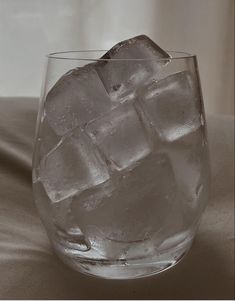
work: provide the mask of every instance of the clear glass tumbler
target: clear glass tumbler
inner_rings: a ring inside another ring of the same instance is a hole
[[[185,53],[171,52],[171,59],[147,60],[117,60],[95,59],[102,56],[103,51],[54,53],[48,56],[47,64],[38,116],[33,163],[33,188],[36,205],[56,254],[67,264],[74,269],[89,274],[107,278],[121,279],[143,277],[158,273],[176,264],[190,248],[208,198],[209,188],[209,165],[205,118],[196,57]],[[127,83],[115,85],[108,93],[103,81],[94,70],[108,64],[112,64],[112,73],[108,76],[115,78],[115,73],[130,67],[132,71],[137,67],[155,65],[159,67],[151,80],[143,80],[144,75],[133,73]]]

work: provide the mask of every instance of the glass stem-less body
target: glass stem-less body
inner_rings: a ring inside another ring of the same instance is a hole
[[[158,76],[156,82],[143,85],[133,96],[123,97],[121,102],[110,105],[104,103],[105,95],[99,100],[100,87],[97,83],[94,89],[93,84],[96,79],[90,76],[82,85],[77,97],[73,91],[73,79],[78,87],[78,75],[67,71],[95,62],[79,58],[87,53],[66,53],[67,58],[49,57],[38,118],[33,164],[33,190],[37,207],[55,251],[62,260],[74,269],[90,274],[106,278],[136,278],[158,273],[176,264],[190,248],[208,197],[209,177],[208,154],[204,112],[195,56],[171,58]],[[88,104],[83,89],[88,81],[90,93],[94,90],[94,96],[101,104],[94,110],[96,103]],[[122,65],[121,60],[115,62],[117,71]],[[96,57],[98,53],[88,53]],[[69,73],[58,80],[65,72]],[[131,64],[140,63],[133,60]],[[69,87],[68,94],[64,92]],[[75,119],[78,111],[79,118]]]

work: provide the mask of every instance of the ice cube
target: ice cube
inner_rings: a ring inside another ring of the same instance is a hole
[[[151,151],[151,144],[147,136],[147,133],[134,107],[130,104],[123,104],[98,119],[88,124],[86,128],[87,132],[104,155],[109,163],[110,162],[114,168],[120,171],[130,167],[148,155]]]
[[[193,217],[196,218],[196,212],[200,213],[205,207],[208,192],[206,187],[202,184],[207,182],[208,173],[209,169],[208,166],[208,162],[207,151],[205,147],[205,141],[204,132],[202,126],[199,129],[166,146],[165,152],[168,153],[171,162],[178,188],[181,194],[182,202],[186,210],[185,214],[190,218],[190,212],[193,213]],[[192,219],[187,222],[191,223]]]
[[[111,196],[113,191],[115,190],[115,180],[113,179],[105,182],[101,184],[86,190],[81,193],[77,196],[77,195],[73,196],[72,201],[73,199],[73,203],[75,203],[79,202],[78,206],[80,206],[82,211],[88,212],[94,210],[98,207],[99,207],[102,200],[103,199]],[[79,223],[80,219],[79,217],[78,221]]]
[[[171,75],[157,82],[152,83],[144,90],[140,100],[140,103],[150,122],[162,140],[173,141],[196,130],[201,126],[200,111],[197,105],[200,96],[197,94],[192,77],[188,71],[183,71]]]
[[[62,77],[49,92],[45,101],[45,111],[49,122],[51,126],[57,134],[62,136],[75,127],[83,125],[87,122],[97,117],[103,113],[111,109],[112,104],[106,91],[97,73],[94,68],[94,64],[90,64],[82,68],[77,68],[69,72]]]
[[[141,35],[121,42],[117,44],[102,57],[104,59],[113,59],[97,64],[96,69],[108,93],[113,101],[124,101],[128,99],[132,99],[135,95],[136,89],[152,80],[153,78],[157,78],[159,70],[166,61],[156,61],[160,59],[169,58],[170,56],[150,39],[146,35]]]
[[[51,127],[48,121],[47,117],[46,115],[41,124],[38,138],[40,139],[40,157],[42,157],[46,155],[51,150],[59,143],[61,137],[57,135]]]
[[[70,197],[66,199],[62,199],[64,200],[60,202],[50,203],[52,212],[54,225],[61,231],[68,231],[73,225],[73,215],[72,217],[70,206],[72,199],[71,197]]]
[[[76,129],[63,137],[58,145],[44,157],[40,163],[40,178],[51,201],[56,202],[60,201],[72,195],[90,187],[94,186],[106,181],[109,177],[109,175],[105,164],[101,158],[98,151],[95,148],[87,135],[79,128]]]
[[[52,149],[56,147],[60,140],[60,138],[54,131],[50,126],[46,117],[45,115],[42,121],[41,121],[38,133],[36,144],[37,154],[34,160],[34,166],[32,173],[33,179],[33,183],[36,183],[39,179],[39,167],[38,165],[41,159],[49,153]]]
[[[93,225],[90,225],[86,227],[86,236],[89,241],[91,246],[91,250],[88,255],[92,256],[94,252],[94,258],[101,259],[122,260],[123,258],[123,254],[126,247],[126,243],[125,242],[113,241],[109,240],[105,235],[107,235],[101,229]]]
[[[91,191],[87,194],[83,193],[73,197],[73,201],[71,205],[71,209],[83,232],[86,234],[88,226],[94,226],[100,230],[104,239],[121,242],[135,242],[142,241],[151,237],[152,233],[156,233],[162,229],[166,222],[171,211],[177,206],[179,207],[179,202],[177,189],[172,168],[168,157],[164,154],[151,154],[144,159],[132,170],[128,172],[110,189],[108,193],[102,193],[102,187],[96,191]],[[174,219],[170,215],[171,222],[174,226]],[[91,202],[96,205],[91,207]],[[107,185],[103,191],[107,190]]]

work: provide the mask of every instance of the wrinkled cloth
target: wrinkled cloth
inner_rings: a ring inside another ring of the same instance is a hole
[[[211,197],[202,218],[198,233],[190,251],[181,262],[171,269],[158,275],[141,279],[121,281],[115,280],[105,280],[84,275],[74,271],[63,264],[54,254],[34,204],[31,185],[31,162],[38,105],[38,99],[0,99],[0,299],[233,299],[234,265],[234,204],[233,135],[233,117],[223,116],[207,116],[209,141],[211,158],[212,180]]]

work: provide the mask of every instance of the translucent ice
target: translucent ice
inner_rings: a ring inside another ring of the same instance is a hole
[[[69,72],[62,77],[49,92],[45,101],[45,111],[49,122],[51,126],[57,134],[62,136],[75,127],[79,125],[82,125],[91,120],[97,117],[112,107],[109,97],[100,79],[92,64],[80,68],[75,69]]]
[[[102,231],[99,227],[97,227],[94,225],[88,225],[86,228],[86,236],[90,243],[92,252],[90,252],[90,256],[93,257],[100,259],[112,259],[116,260],[118,259],[122,259],[122,256],[126,247],[126,244],[122,242],[109,240],[106,236],[106,233]]]
[[[61,77],[48,93],[45,102],[45,113],[50,125],[57,135],[62,136],[77,126],[82,126],[89,121],[94,119],[108,111],[121,102],[134,97],[136,89],[144,85],[155,77],[162,63],[156,61],[156,59],[163,58],[169,58],[169,55],[165,52],[146,36],[142,35],[119,43],[104,55],[103,59],[125,59],[123,60],[114,60],[100,61],[97,63],[89,64],[81,68],[76,68],[71,70]],[[137,61],[125,60],[127,59],[141,59]]]
[[[60,202],[50,203],[52,213],[53,217],[53,221],[56,227],[61,231],[63,230],[64,232],[69,230],[73,225],[73,218],[71,214],[71,211],[70,206],[72,198],[70,197],[66,199],[62,199],[64,200]]]
[[[123,104],[98,119],[88,124],[86,130],[90,136],[109,162],[112,164],[115,169],[120,170],[130,167],[146,156],[151,152],[151,145],[147,135],[147,133],[134,107],[130,104]]]
[[[60,140],[60,138],[54,131],[51,127],[45,115],[41,124],[40,123],[40,128],[38,134],[36,144],[36,149],[38,150],[37,155],[37,157],[35,157],[35,162],[39,163],[41,158],[42,158],[48,154],[52,149],[56,147]],[[37,167],[34,167],[33,172],[33,182],[34,182],[38,181],[39,177],[39,168],[37,164]]]
[[[101,187],[101,190],[93,191],[74,196],[71,206],[72,211],[82,230],[85,234],[88,226],[92,225],[100,229],[106,239],[123,242],[128,242],[141,241],[146,239],[154,233],[158,232],[164,226],[173,207],[177,206],[178,202],[178,195],[173,172],[168,157],[163,154],[151,154],[141,161],[139,165],[121,177],[117,183],[106,193],[101,193],[102,190],[107,192],[107,187]],[[173,225],[174,214],[171,218]]]
[[[205,169],[207,165],[207,154],[205,146],[205,139],[202,127],[193,132],[179,139],[173,143],[169,143],[166,147],[166,151],[168,154],[171,162],[178,188],[182,196],[182,202],[184,202],[184,208],[189,208],[195,211],[196,210],[199,212],[204,209],[208,191],[206,191],[206,187],[202,185],[208,180],[203,178],[208,176],[207,172]],[[199,206],[203,206],[200,210]],[[189,210],[188,215],[189,217]]]
[[[76,222],[71,211],[70,205],[72,200],[71,196],[68,198],[63,200],[59,202],[50,203],[50,209],[52,217],[51,216],[51,221],[53,224],[53,229],[55,233],[55,239],[58,244],[66,249],[82,251],[86,251],[90,249],[90,245],[88,240],[86,239],[81,230],[76,223]]]
[[[201,124],[200,113],[197,104],[199,95],[195,92],[193,79],[189,72],[185,71],[173,74],[157,82],[151,83],[144,91],[140,100],[141,105],[147,116],[150,122],[162,140],[173,141],[199,128]]]
[[[40,157],[42,157],[46,155],[51,150],[59,143],[61,137],[58,136],[51,127],[46,116],[45,117],[42,122],[40,129],[39,140],[40,138]]]
[[[169,58],[170,56],[150,39],[146,35],[141,35],[121,42],[116,45],[101,58],[106,59],[112,59],[98,64],[96,68],[99,75],[108,93],[113,101],[123,101],[133,98],[137,89],[153,79],[157,77],[159,70],[165,62],[157,61],[158,59]]]
[[[109,175],[105,165],[96,149],[91,143],[89,138],[80,128],[76,128],[74,131],[63,137],[58,145],[43,158],[40,164],[40,178],[51,201],[56,202],[60,201],[72,195],[90,187],[94,186],[106,181],[109,177]]]

